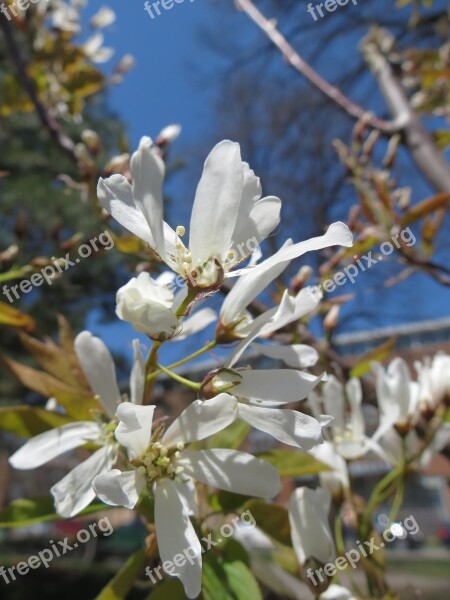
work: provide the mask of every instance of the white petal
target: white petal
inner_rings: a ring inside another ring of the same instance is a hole
[[[133,365],[130,376],[130,399],[133,404],[142,404],[145,385],[145,361],[140,348],[140,342],[136,338],[133,342],[134,358]]]
[[[117,411],[117,415],[120,421],[115,431],[115,436],[119,443],[126,447],[134,459],[144,453],[150,443],[153,415],[156,407],[153,405],[144,406],[140,405],[136,405],[130,402],[126,402],[119,405]]]
[[[162,439],[162,443],[168,447],[172,447],[180,443],[186,444],[193,441],[198,441],[210,436],[225,428],[235,420],[237,416],[237,402],[235,398],[226,393],[222,393],[211,399],[204,401],[196,400],[182,412],[166,431]]]
[[[136,207],[133,197],[131,185],[125,177],[119,174],[115,174],[106,179],[100,178],[98,183],[97,192],[99,200],[105,210],[119,223],[129,231],[153,247],[155,243],[148,224],[141,210]]]
[[[131,162],[131,171],[133,180],[132,187],[133,197],[136,205],[145,216],[155,242],[155,246],[160,256],[164,259],[166,255],[163,216],[163,199],[162,190],[165,173],[165,167],[164,162],[153,147],[153,141],[148,137],[143,137],[140,142],[138,150],[132,155]]]
[[[330,442],[326,442],[313,448],[309,452],[313,457],[330,467],[332,471],[327,471],[319,473],[320,484],[334,495],[340,495],[343,489],[349,489],[349,478],[347,466],[345,461]]]
[[[110,444],[99,449],[87,459],[72,470],[61,480],[50,489],[50,491],[54,498],[57,513],[66,518],[70,518],[77,514],[89,505],[95,497],[95,492],[92,486],[92,482],[96,476],[111,469],[115,461],[116,455],[116,450]]]
[[[135,506],[139,498],[140,493],[145,485],[145,478],[140,470],[135,470],[123,472],[117,469],[114,469],[96,476],[92,484],[98,498],[105,503],[114,506],[122,506],[131,509]]]
[[[345,429],[344,412],[344,393],[343,386],[336,377],[330,374],[323,386],[323,392],[325,412],[333,417],[334,421],[332,425],[333,429],[340,432],[341,437]]]
[[[171,341],[181,341],[185,339],[189,336],[197,333],[203,330],[217,319],[217,314],[212,308],[204,308],[195,313],[190,317],[182,321],[182,327],[181,334],[174,336]]]
[[[183,553],[185,549],[191,560],[186,560],[184,565],[180,567],[174,565],[175,569],[169,573],[181,579],[187,598],[195,598],[201,593],[202,568],[201,545],[175,486],[172,481],[166,479],[155,485],[155,521],[158,547],[162,563],[166,561],[173,562],[175,556]]]
[[[40,466],[60,455],[83,445],[88,441],[92,441],[97,440],[101,432],[99,426],[94,422],[84,422],[80,421],[64,425],[58,428],[47,431],[36,436],[27,441],[22,447],[9,458],[10,464],[17,469],[32,469]]]
[[[116,377],[116,372],[114,362],[110,352],[102,340],[94,336],[89,331],[82,331],[75,339],[74,348],[83,371],[94,393],[99,396],[99,400],[110,418],[114,416],[118,403],[122,400]]]
[[[266,498],[274,497],[280,490],[280,478],[275,468],[268,463],[247,453],[224,449],[217,449],[213,450],[205,450],[194,452],[183,452],[182,458],[178,460],[177,464],[184,467],[184,474],[193,478],[207,485],[235,493]]]
[[[358,600],[348,589],[338,585],[332,584],[326,591],[319,596],[319,600]]]
[[[248,336],[240,342],[236,349],[225,365],[229,368],[233,366],[239,359],[250,344],[259,336],[266,336],[291,323],[301,318],[316,308],[321,299],[321,294],[317,292],[317,288],[304,288],[295,297],[291,297],[286,290],[283,296],[279,306],[269,310],[262,314],[251,323],[247,332],[244,329],[240,330]]]
[[[351,409],[351,415],[352,435],[356,438],[363,438],[365,431],[365,424],[361,406],[362,402],[362,388],[360,380],[357,378],[352,378],[347,382],[346,387],[347,397],[349,401]]]
[[[322,430],[318,420],[297,411],[284,409],[256,407],[239,403],[239,418],[245,421],[253,427],[270,435],[276,439],[286,444],[298,447],[304,450],[308,450],[314,446],[322,442]]]
[[[317,362],[319,358],[319,354],[313,347],[303,344],[285,345],[283,346],[275,344],[265,345],[257,343],[253,343],[252,346],[258,353],[276,360],[280,360],[290,367],[296,369],[314,366]]]
[[[328,523],[328,515],[331,499],[330,494],[324,489],[318,488],[314,490],[302,487],[296,489],[292,494],[289,505],[289,519],[291,527],[291,535],[294,549],[300,565],[304,566],[308,559],[313,558],[323,564],[334,561],[335,557],[335,549],[332,535]]]
[[[277,278],[288,265],[289,261],[277,263],[271,267],[267,268],[265,261],[241,276],[226,297],[222,305],[220,313],[220,321],[225,325],[231,325],[241,318],[243,312],[246,308],[273,280]],[[288,239],[283,247],[289,246],[293,242]]]
[[[202,264],[212,258],[218,258],[221,262],[226,256],[232,245],[232,238],[236,223],[242,196],[243,182],[243,169],[241,160],[239,144],[228,141],[224,141],[215,146],[206,160],[202,176],[197,189],[191,217],[189,246],[193,260],[193,265]]]
[[[181,482],[181,483],[173,481],[173,485],[174,484],[181,499],[182,500],[185,512],[189,515],[197,515],[199,511],[198,510],[198,504],[196,496],[196,488],[192,479]]]
[[[269,264],[287,260],[291,260],[299,257],[310,251],[315,251],[335,245],[349,247],[353,246],[353,236],[347,225],[341,222],[335,222],[329,226],[328,230],[324,235],[309,239],[295,244],[285,249],[281,252],[280,251],[267,260],[268,266]]]
[[[255,203],[251,212],[247,219],[237,220],[236,229],[233,236],[233,249],[237,252],[241,259],[250,254],[252,250],[252,246],[261,242],[278,226],[280,222],[281,200],[276,197],[265,197]]]
[[[268,369],[264,370],[249,370],[239,371],[239,374],[242,378],[240,382],[233,388],[233,392],[236,396],[248,399],[252,402],[260,405],[269,406],[277,406],[283,404],[294,402],[304,399],[312,390],[320,382],[321,378],[304,372],[286,369]]]

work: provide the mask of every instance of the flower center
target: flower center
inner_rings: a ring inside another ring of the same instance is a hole
[[[181,482],[182,481],[180,477],[185,468],[176,465],[176,460],[181,457],[181,451],[185,448],[181,442],[174,447],[168,448],[158,441],[150,444],[145,453],[140,457],[132,462],[137,468],[144,467],[145,473],[148,482],[152,483],[163,478],[167,478]]]

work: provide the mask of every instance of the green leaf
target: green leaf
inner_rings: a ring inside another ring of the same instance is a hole
[[[359,378],[370,372],[372,368],[371,364],[373,361],[380,362],[384,362],[391,354],[397,342],[397,338],[393,337],[384,342],[361,357],[361,358],[351,371],[350,377],[354,377]]]
[[[147,560],[145,550],[139,550],[130,556],[130,557],[114,577],[100,593],[95,600],[124,600],[131,589],[135,581],[140,574],[143,573]]]
[[[258,584],[254,576],[244,562],[237,560],[228,562],[224,561],[209,553],[206,557],[203,566],[203,585],[202,590],[203,600],[249,600],[262,600],[262,594]]]
[[[207,442],[207,448],[219,448],[238,449],[246,437],[251,427],[242,421],[237,420],[223,430],[209,438]]]
[[[281,476],[291,477],[300,476],[313,475],[321,472],[330,470],[328,466],[309,455],[298,450],[280,449],[276,449],[266,453],[258,454],[258,457],[264,459],[275,467]]]
[[[172,579],[167,579],[153,591],[151,593],[145,600],[186,600],[186,598],[183,587],[180,581],[175,578],[170,578]]]
[[[237,494],[222,490],[220,490],[215,494],[209,497],[209,503],[211,507],[214,511],[218,511],[226,513],[231,512],[242,506],[250,497],[245,495]]]
[[[273,503],[267,503],[261,500],[252,500],[245,504],[245,509],[249,511],[256,522],[257,526],[274,539],[283,544],[289,546],[291,545],[290,528],[288,512],[285,508]]]
[[[0,429],[14,434],[20,437],[29,438],[49,430],[71,422],[74,420],[55,412],[29,406],[12,407],[0,408]]]
[[[30,499],[19,499],[12,502],[0,512],[0,528],[7,528],[22,527],[42,522],[59,521],[64,519],[61,516],[55,513],[54,504],[54,499],[50,496],[43,496]],[[92,504],[81,512],[78,516],[88,515],[97,512],[103,512],[110,508],[104,504],[97,503]]]

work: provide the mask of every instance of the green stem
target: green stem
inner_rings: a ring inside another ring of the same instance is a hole
[[[171,370],[182,365],[187,363],[194,359],[211,350],[216,346],[216,340],[210,342],[203,347],[193,353],[182,359],[165,367],[167,369]],[[160,370],[154,372],[147,376],[147,382],[158,376],[162,371]]]
[[[202,387],[200,383],[196,383],[181,376],[158,364],[160,371],[164,373],[174,380],[184,385],[185,385],[191,389],[196,391],[200,391]]]

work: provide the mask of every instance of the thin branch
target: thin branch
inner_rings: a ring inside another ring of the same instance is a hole
[[[18,76],[24,89],[32,102],[43,125],[49,132],[51,136],[57,143],[60,148],[78,165],[78,161],[75,151],[76,145],[72,139],[63,132],[55,118],[50,114],[45,106],[40,100],[33,82],[28,76],[26,64],[23,58],[18,45],[11,30],[11,25],[4,19],[0,17],[0,27],[4,35],[8,51],[17,71]]]
[[[438,149],[431,136],[410,104],[409,100],[400,80],[382,49],[383,46],[390,46],[393,41],[392,36],[383,29],[374,28],[362,42],[361,48],[367,64],[371,69],[391,114],[395,120],[404,120],[404,126],[402,130],[404,141],[416,164],[425,178],[438,192],[450,192],[450,166],[443,155]]]
[[[378,118],[350,99],[341,92],[339,88],[329,83],[316,72],[299,54],[290,44],[277,28],[274,22],[266,18],[255,6],[251,0],[236,0],[237,6],[243,10],[249,17],[266,35],[270,40],[280,51],[287,62],[299,72],[315,87],[335,103],[344,111],[354,119],[362,119],[372,127],[378,129],[386,135],[391,135],[401,130],[404,126],[403,114],[393,121],[386,121]]]

